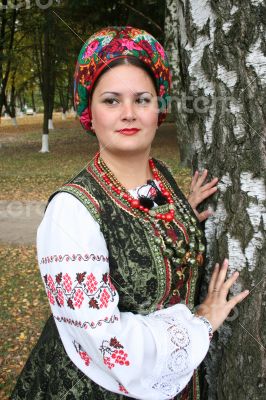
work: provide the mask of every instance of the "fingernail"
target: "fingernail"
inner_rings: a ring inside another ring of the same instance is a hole
[[[249,294],[249,290],[245,290],[244,292],[245,294]]]

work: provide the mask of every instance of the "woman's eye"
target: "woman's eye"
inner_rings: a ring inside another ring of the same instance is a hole
[[[118,99],[114,98],[108,98],[103,101],[106,104],[110,105],[114,105],[119,102]],[[140,98],[136,99],[136,101],[139,105],[140,104],[144,105],[150,103],[150,99],[148,98]]]
[[[107,98],[109,99],[105,99],[104,102],[105,103],[110,105],[114,105],[116,103],[113,103],[118,101],[118,100],[114,98]]]
[[[141,104],[146,104],[150,103],[150,99],[148,98],[140,98],[136,100],[138,101],[136,102],[139,102]]]

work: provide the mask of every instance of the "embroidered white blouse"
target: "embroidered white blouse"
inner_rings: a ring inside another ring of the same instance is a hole
[[[211,327],[208,320],[195,317],[184,304],[176,304],[169,308],[157,311],[145,316],[128,312],[120,312],[118,307],[119,296],[112,278],[109,274],[108,253],[107,246],[99,225],[78,199],[67,193],[57,193],[50,202],[37,232],[37,253],[39,266],[56,324],[66,352],[75,365],[88,377],[107,390],[137,399],[150,400],[159,400],[170,399],[182,391],[192,377],[194,371],[203,360],[209,348]],[[129,191],[137,199],[137,189]]]

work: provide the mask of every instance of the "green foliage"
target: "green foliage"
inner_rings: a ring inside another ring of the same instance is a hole
[[[162,43],[164,39],[163,27],[165,2],[161,0],[151,0],[144,2],[140,0],[103,0],[99,1],[91,0],[61,0],[53,3],[51,7],[44,9],[39,8],[35,2],[31,2],[30,7],[21,4],[16,11],[16,27],[13,46],[10,50],[8,46],[10,33],[7,29],[2,53],[0,41],[0,66],[4,70],[8,60],[11,60],[10,75],[6,90],[7,95],[11,92],[12,84],[12,76],[15,86],[15,96],[17,106],[26,103],[32,107],[31,94],[33,90],[39,110],[42,105],[41,91],[44,78],[44,32],[50,30],[49,56],[53,62],[50,68],[54,70],[51,74],[51,79],[55,79],[55,109],[70,108],[73,104],[73,78],[76,60],[82,45],[91,34],[105,26],[112,25],[131,25],[145,29],[158,38]],[[14,11],[12,6],[5,10],[10,22]],[[3,16],[0,11],[0,24]]]

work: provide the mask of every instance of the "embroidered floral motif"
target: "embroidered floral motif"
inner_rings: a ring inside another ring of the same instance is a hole
[[[95,278],[95,277],[92,273],[87,276],[86,284],[89,292],[92,293],[96,290],[98,282],[97,281]]]
[[[114,368],[116,363],[122,366],[129,366],[130,364],[131,363],[127,360],[128,354],[122,349],[124,348],[117,339],[116,337],[110,339],[110,341],[107,340],[103,341],[101,347],[98,349],[101,351],[103,358],[104,364],[110,369]]]
[[[64,317],[56,316],[54,314],[54,318],[59,322],[63,322],[73,326],[78,327],[83,329],[87,329],[89,328],[94,329],[98,326],[101,326],[103,322],[104,323],[114,323],[120,319],[115,315],[112,315],[110,318],[106,317],[103,319],[99,320],[96,322],[83,322],[79,321]]]
[[[105,289],[104,289],[101,295],[100,299],[101,305],[100,303],[100,308],[106,307],[105,308],[109,305],[108,304],[110,296],[107,290]]]
[[[60,255],[54,255],[50,256],[42,257],[40,264],[49,264],[55,262],[59,262],[68,261],[66,262],[73,261],[90,261],[88,260],[97,261],[101,261],[108,262],[109,258],[103,255],[89,254],[88,255],[87,253],[83,255],[79,254],[68,255],[70,254]]]
[[[62,290],[59,289],[58,292],[56,299],[58,304],[59,302],[59,306],[63,306],[64,304],[64,296]]]
[[[47,290],[47,294],[50,304],[54,305],[55,304],[55,300],[53,295],[52,294],[49,290]]]
[[[76,279],[74,283],[68,273],[64,274],[60,273],[55,276],[55,280],[49,273],[43,276],[48,297],[50,304],[55,305],[55,301],[59,307],[63,307],[65,304],[72,309],[80,309],[84,303],[86,297],[89,298],[88,304],[90,308],[99,309],[108,307],[109,302],[113,302],[115,297],[117,294],[116,290],[108,274],[106,273],[102,275],[102,279],[99,283],[92,273],[86,274],[86,272],[76,273]]]
[[[129,393],[122,384],[118,383],[119,385],[119,390],[124,393],[126,394],[130,394]]]
[[[77,352],[80,356],[81,358],[84,362],[86,366],[89,366],[90,364],[91,358],[87,353],[82,347],[80,344],[75,341],[73,341],[73,344]]]
[[[81,289],[77,289],[74,296],[74,305],[76,308],[80,308],[83,302],[84,298],[83,291]]]
[[[66,291],[67,292],[71,292],[72,288],[72,281],[69,275],[67,274],[66,273],[63,277],[63,285]],[[56,278],[57,283],[60,284],[62,277],[62,273],[61,273],[57,275]]]

